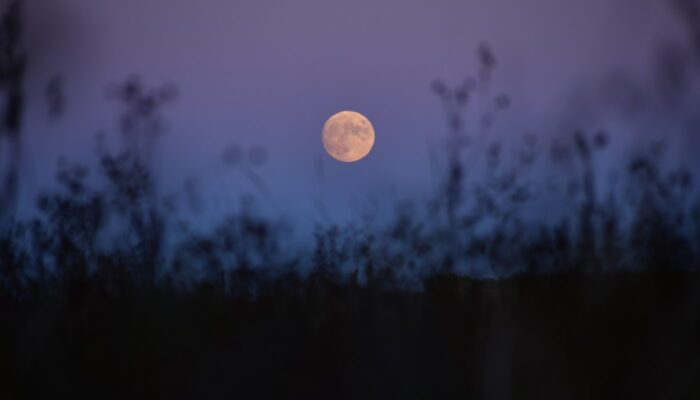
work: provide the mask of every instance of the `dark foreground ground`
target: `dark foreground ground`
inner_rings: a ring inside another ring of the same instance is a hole
[[[282,281],[264,289],[256,301],[223,296],[210,286],[189,294],[166,289],[128,289],[115,296],[87,284],[19,300],[4,296],[0,305],[0,399],[49,398],[247,399],[252,398],[344,399],[388,398],[419,399],[451,398],[622,399],[700,399],[700,273],[646,273],[596,276],[562,275],[517,278],[504,281],[478,281],[448,276],[428,280],[424,293],[410,293],[321,282],[301,284]]]

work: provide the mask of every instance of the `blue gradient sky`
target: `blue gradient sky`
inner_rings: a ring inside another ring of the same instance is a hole
[[[513,106],[490,133],[505,140],[533,131],[552,136],[562,124],[561,116],[571,114],[571,93],[596,91],[603,76],[616,68],[643,79],[654,45],[661,36],[678,34],[672,13],[657,0],[357,0],[350,2],[323,0],[274,1],[188,0],[35,0],[31,2],[29,44],[33,53],[25,176],[26,194],[49,186],[57,156],[65,155],[74,160],[87,160],[92,153],[94,133],[104,129],[116,144],[116,107],[105,98],[105,88],[136,72],[149,84],[176,82],[182,96],[164,112],[171,125],[159,151],[158,168],[163,193],[177,192],[186,178],[197,178],[209,216],[237,207],[239,194],[257,191],[241,174],[226,168],[220,156],[228,143],[265,146],[270,160],[258,171],[272,192],[270,198],[258,196],[261,207],[304,223],[352,218],[359,212],[377,210],[398,199],[427,197],[432,184],[428,160],[428,142],[440,146],[446,128],[440,104],[428,88],[436,77],[455,84],[476,71],[474,49],[482,40],[491,44],[500,60],[494,90],[512,95]],[[375,149],[366,159],[352,165],[336,162],[323,153],[319,132],[327,116],[348,108],[369,116],[378,134]],[[48,122],[41,99],[46,81],[56,72],[64,78],[69,107],[60,121]],[[325,216],[316,209],[321,202],[327,209]]]

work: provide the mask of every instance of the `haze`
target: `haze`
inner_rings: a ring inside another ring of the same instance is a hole
[[[495,89],[512,97],[512,107],[493,129],[503,137],[522,134],[525,129],[554,135],[557,125],[539,123],[569,107],[572,90],[597,83],[612,70],[621,70],[633,76],[645,76],[655,43],[665,36],[678,34],[671,11],[662,2],[621,0],[480,0],[476,1],[358,0],[343,8],[328,0],[230,2],[223,0],[121,0],[117,2],[98,2],[90,0],[36,0],[31,2],[29,44],[34,62],[32,70],[24,192],[33,194],[50,183],[59,154],[74,160],[88,160],[95,144],[91,137],[100,130],[116,143],[116,105],[105,98],[106,87],[137,73],[146,84],[176,83],[181,96],[165,113],[170,128],[159,149],[158,167],[164,192],[179,190],[185,179],[196,179],[206,206],[213,213],[226,212],[237,206],[240,193],[252,193],[264,208],[302,220],[342,220],[370,207],[381,207],[382,200],[424,196],[432,184],[428,166],[428,143],[440,145],[446,129],[440,103],[430,91],[430,83],[437,78],[456,84],[475,71],[474,48],[481,42],[489,43],[499,58]],[[355,165],[337,164],[325,156],[318,137],[325,118],[342,109],[354,109],[368,116],[377,130],[377,142],[370,157]],[[221,158],[223,149],[232,142],[245,148],[255,145],[264,146],[270,158],[258,171],[273,196],[265,197],[244,176],[226,167]],[[63,78],[68,103],[65,115],[58,121],[48,121],[42,99],[47,81],[57,73]]]

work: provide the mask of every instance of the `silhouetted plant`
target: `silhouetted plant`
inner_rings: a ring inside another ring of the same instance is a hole
[[[21,128],[25,102],[24,83],[27,64],[27,56],[23,40],[24,31],[23,4],[20,0],[13,0],[8,3],[6,9],[0,10],[0,61],[0,93],[4,94],[3,108],[0,112],[1,116],[0,131],[0,157],[7,159],[0,166],[1,179],[0,184],[0,229],[4,229],[4,225],[7,214],[12,212],[18,194],[21,153]],[[6,144],[7,150],[3,151]]]

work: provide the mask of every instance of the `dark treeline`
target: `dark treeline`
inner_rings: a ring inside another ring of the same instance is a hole
[[[29,219],[16,218],[14,210],[18,198],[26,53],[22,46],[22,1],[11,1],[0,19],[0,91],[3,97],[0,154],[0,185],[0,399],[46,398],[52,396],[180,398],[493,398],[700,398],[700,199],[693,165],[674,162],[668,154],[672,141],[652,138],[635,153],[616,164],[615,179],[602,179],[600,159],[610,148],[615,136],[605,131],[576,131],[552,139],[528,134],[507,145],[490,136],[491,127],[510,106],[510,96],[491,91],[498,60],[486,44],[478,47],[478,73],[453,87],[437,80],[432,87],[448,116],[447,158],[432,154],[439,187],[429,205],[400,204],[392,221],[380,227],[348,226],[317,227],[312,253],[289,251],[289,228],[247,207],[235,212],[206,233],[187,229],[177,216],[196,207],[194,188],[168,197],[159,192],[150,161],[165,127],[161,112],[178,93],[172,86],[150,88],[134,77],[110,90],[110,99],[118,108],[123,146],[115,150],[99,137],[94,166],[59,161],[56,174],[58,189],[36,198],[37,214]],[[699,7],[692,1],[676,1],[691,41],[663,45],[654,66],[658,72],[650,94],[623,89],[624,105],[643,103],[653,95],[664,107],[679,108],[694,98],[685,90],[698,76]],[[263,193],[270,194],[253,167],[265,161],[264,151],[254,149],[244,172]],[[246,155],[234,145],[224,151],[223,162],[241,169]],[[560,171],[556,179],[544,178],[537,168]],[[53,80],[46,86],[49,93],[60,92],[60,81]],[[676,113],[674,118],[695,118],[691,115]],[[64,107],[50,107],[55,117]]]

